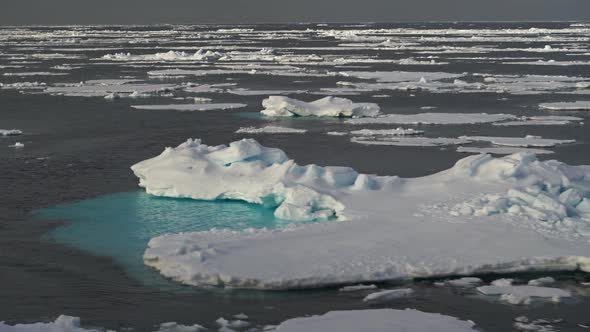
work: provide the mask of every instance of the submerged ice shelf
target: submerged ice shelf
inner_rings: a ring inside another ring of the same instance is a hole
[[[41,219],[55,219],[69,221],[46,236],[50,239],[89,252],[95,255],[111,257],[125,268],[129,275],[149,285],[167,287],[175,287],[152,270],[145,267],[142,260],[143,253],[150,238],[172,232],[205,231],[214,228],[225,228],[237,230],[251,228],[276,228],[285,227],[287,222],[275,219],[272,210],[264,207],[238,202],[211,202],[182,199],[158,198],[139,191],[107,195],[84,201],[38,210],[34,214]]]
[[[196,140],[189,140],[175,148],[168,148],[159,156],[136,164],[132,168],[147,192],[159,196],[184,197],[205,200],[240,200],[272,207],[276,217],[294,220],[317,220],[335,218],[341,221],[308,225],[295,225],[279,230],[264,229],[239,231],[221,229],[159,236],[151,239],[144,254],[144,263],[157,269],[165,276],[186,284],[254,288],[301,288],[407,278],[496,272],[501,273],[534,270],[582,270],[590,273],[590,170],[590,166],[571,166],[555,161],[538,161],[533,154],[521,153],[497,159],[485,154],[463,158],[451,169],[426,177],[410,179],[360,174],[349,168],[339,167],[299,166],[281,150],[265,147],[253,140],[247,139],[220,146],[207,146]],[[474,196],[505,194],[515,199],[490,199],[468,211]]]

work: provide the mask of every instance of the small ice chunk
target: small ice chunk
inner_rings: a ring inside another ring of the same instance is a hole
[[[155,332],[196,332],[207,331],[205,330],[207,329],[202,326],[197,324],[191,325],[185,325],[179,324],[175,322],[168,322],[160,324],[159,329]]]
[[[7,146],[9,147],[16,148],[16,149],[23,148],[24,148],[25,145],[24,144],[19,142],[16,142],[12,145]]]
[[[23,133],[21,130],[17,129],[0,129],[0,136],[15,136],[22,135]]]
[[[480,278],[472,277],[462,277],[464,278],[455,279],[446,281],[447,284],[458,287],[474,287],[478,285],[483,283],[483,282]]]
[[[551,110],[574,111],[590,111],[590,101],[577,101],[573,102],[565,102],[547,103],[543,103],[538,106],[542,109]]]
[[[533,286],[542,286],[550,284],[555,283],[555,279],[551,277],[543,277],[538,279],[530,280],[528,283],[528,285]]]
[[[499,279],[492,281],[491,285],[493,286],[504,287],[511,286],[514,280],[515,279],[500,278],[502,279]]]
[[[371,303],[373,304],[384,303],[392,301],[398,299],[410,296],[414,293],[414,290],[407,288],[403,288],[405,289],[400,289],[388,290],[372,293],[366,296],[363,300],[363,302]]]
[[[372,103],[354,103],[349,99],[334,97],[327,97],[311,102],[306,102],[282,96],[271,96],[263,101],[263,107],[265,108],[261,113],[266,116],[275,117],[305,116],[328,117],[373,117],[378,115],[380,110],[379,105]]]
[[[376,285],[372,284],[369,285],[359,284],[360,285],[346,286],[339,289],[340,292],[352,292],[359,291],[376,289],[377,287]]]
[[[298,129],[285,127],[273,126],[266,126],[261,128],[251,127],[242,127],[236,131],[236,133],[255,134],[300,134],[308,132],[304,129]]]

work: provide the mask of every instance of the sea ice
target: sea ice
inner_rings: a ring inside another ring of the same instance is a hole
[[[373,293],[369,294],[363,300],[363,302],[374,304],[378,304],[390,302],[398,299],[410,296],[414,293],[414,290],[407,288],[403,289],[386,290]]]
[[[80,319],[76,317],[61,315],[54,322],[46,323],[20,324],[12,325],[8,325],[3,322],[0,322],[0,331],[7,332],[21,332],[19,331],[28,332],[98,332],[101,330],[95,329],[85,329],[80,327]]]
[[[297,134],[306,133],[308,130],[274,126],[266,126],[261,128],[251,127],[243,127],[237,130],[236,133],[257,134]]]
[[[557,145],[572,143],[574,143],[577,141],[570,139],[563,140],[551,139],[545,139],[541,137],[537,136],[528,135],[524,137],[499,137],[477,136],[462,136],[459,138],[471,141],[480,141],[489,142],[495,145],[514,147],[553,147]]]
[[[193,325],[185,325],[179,324],[175,322],[166,322],[168,323],[164,323],[160,324],[159,329],[155,332],[199,332],[206,331],[207,329],[197,324]]]
[[[357,285],[347,286],[346,286],[339,289],[338,291],[343,292],[353,292],[360,291],[377,289],[377,286],[373,284],[366,285],[362,284]]]
[[[193,104],[180,104],[158,105],[132,105],[131,107],[135,109],[146,110],[165,110],[188,111],[199,111],[220,110],[224,110],[242,108],[247,106],[247,104],[235,103],[197,103]]]
[[[0,136],[15,136],[22,135],[23,133],[21,130],[17,129],[0,129]]]
[[[306,102],[282,96],[271,96],[263,101],[263,107],[265,108],[261,113],[266,116],[275,117],[306,116],[329,117],[373,117],[378,115],[380,110],[379,105],[372,103],[354,103],[350,100],[344,98],[332,97],[327,97],[311,102]]]
[[[456,145],[470,143],[471,140],[463,138],[449,138],[441,137],[437,138],[421,137],[377,137],[374,136],[370,137],[352,137],[351,142],[360,144],[369,145],[403,146],[409,146],[432,147],[450,145]]]
[[[453,317],[432,313],[427,313],[412,309],[401,310],[387,309],[378,309],[374,310],[338,311],[329,312],[321,316],[316,316],[301,318],[290,319],[280,324],[270,332],[299,332],[306,331],[339,332],[378,331],[397,331],[426,332],[436,331],[443,332],[475,332],[475,324],[470,321],[463,321]]]
[[[451,286],[460,287],[474,287],[483,283],[483,282],[480,278],[472,277],[464,277],[462,278],[449,280],[445,282]]]
[[[586,111],[590,110],[590,101],[577,101],[573,102],[565,102],[549,103],[545,103],[539,104],[540,109],[551,110],[574,111]]]
[[[550,154],[555,153],[551,150],[539,149],[528,148],[516,147],[471,147],[459,146],[457,148],[457,152],[466,153],[482,153],[487,154],[508,155],[518,153],[533,153],[538,155],[543,154]]]
[[[518,305],[523,304],[530,304],[532,298],[548,298],[555,302],[558,302],[560,298],[568,298],[572,296],[570,292],[562,289],[525,285],[518,286],[481,286],[476,289],[481,293],[489,296],[496,295],[500,295],[500,299],[505,302]]]
[[[273,209],[276,217],[288,220],[336,219],[343,222],[334,221],[309,224],[291,224],[283,229],[234,231],[225,229],[164,235],[151,239],[144,254],[144,263],[157,269],[165,276],[189,285],[276,289],[299,288],[381,281],[405,278],[516,272],[521,271],[590,270],[590,199],[590,166],[572,166],[556,161],[538,161],[534,155],[523,153],[497,158],[486,155],[472,155],[461,160],[451,169],[427,177],[406,179],[397,177],[360,174],[349,168],[339,167],[299,166],[282,151],[262,146],[251,138],[219,146],[205,146],[198,140],[189,140],[175,148],[168,148],[160,155],[131,167],[147,192],[155,195],[209,200],[230,199],[265,205]],[[477,205],[470,201],[475,197],[488,197]],[[481,206],[485,213],[474,213]]]
[[[516,116],[508,114],[467,113],[421,113],[417,114],[388,114],[370,118],[351,119],[346,121],[348,123],[357,125],[362,124],[438,124],[442,125],[459,124],[466,124],[489,123],[507,120],[516,119]]]

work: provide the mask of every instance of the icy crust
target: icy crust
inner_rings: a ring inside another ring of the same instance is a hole
[[[495,272],[500,273],[535,270],[581,270],[590,272],[590,166],[572,166],[556,161],[538,161],[534,155],[523,153],[496,159],[486,154],[465,157],[449,170],[422,178],[403,179],[398,177],[360,174],[349,168],[338,167],[300,166],[289,160],[283,151],[264,147],[250,139],[213,147],[204,145],[198,140],[190,140],[176,148],[168,148],[159,156],[136,164],[132,168],[147,192],[155,195],[201,199],[238,199],[275,208],[275,216],[282,219],[299,220],[334,218],[348,221],[307,224],[294,224],[279,230],[253,229],[244,231],[218,230],[158,236],[150,241],[144,255],[144,263],[155,268],[165,276],[186,284],[268,289],[307,288],[408,278],[474,274]],[[482,200],[481,209],[471,201],[476,197],[492,197],[487,195],[511,195],[512,199]],[[462,208],[467,203],[471,209]]]
[[[374,117],[378,115],[380,110],[379,105],[372,103],[354,103],[349,99],[334,97],[327,97],[311,102],[306,102],[282,96],[271,96],[263,101],[263,107],[266,108],[260,112],[264,115],[271,117],[313,116],[320,117]]]
[[[387,309],[377,309],[373,310],[343,311],[335,311],[326,313],[325,315],[291,319],[282,323],[270,332],[299,332],[306,331],[339,332],[378,331],[397,331],[426,332],[436,331],[445,332],[476,332],[474,323],[470,321],[463,321],[453,317],[432,313],[427,313],[412,309],[401,310]]]
[[[0,322],[0,331],[7,332],[16,332],[20,331],[35,332],[97,332],[102,331],[97,329],[85,329],[80,327],[80,319],[76,317],[61,315],[54,322],[46,323],[20,324],[12,325],[8,325],[3,322]]]

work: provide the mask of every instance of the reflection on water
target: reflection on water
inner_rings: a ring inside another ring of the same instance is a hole
[[[64,220],[69,222],[46,235],[47,238],[91,253],[95,255],[112,257],[115,261],[123,265],[129,275],[148,285],[164,288],[175,287],[173,283],[163,279],[159,274],[143,264],[142,257],[149,239],[163,234],[194,231],[205,231],[214,228],[226,228],[238,230],[249,228],[275,228],[283,226],[288,222],[275,219],[272,210],[261,206],[235,201],[200,201],[188,199],[178,199],[155,197],[140,191],[113,194],[70,204],[37,210],[34,215],[39,218]]]

